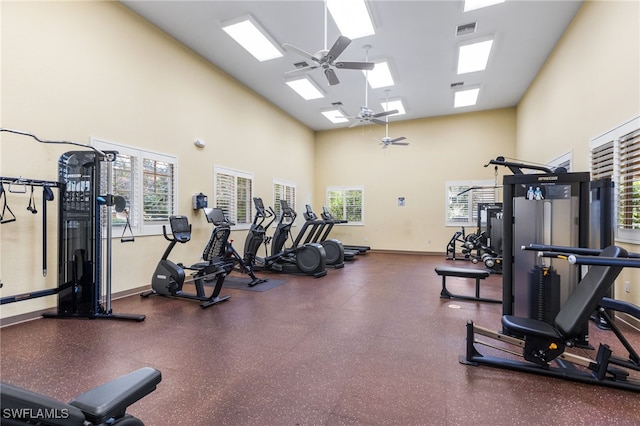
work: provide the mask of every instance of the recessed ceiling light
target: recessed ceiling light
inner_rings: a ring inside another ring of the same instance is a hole
[[[486,68],[488,59],[492,48],[493,40],[488,40],[484,41],[465,45],[459,47],[458,64],[457,74],[462,74],[484,70]]]
[[[376,62],[374,69],[369,71],[363,70],[363,71],[371,88],[375,89],[378,88],[392,86],[395,84],[388,65],[386,61]]]
[[[286,81],[286,84],[299,94],[303,99],[308,100],[323,98],[324,94],[320,90],[308,77],[302,77],[295,79]]]
[[[480,88],[474,88],[472,89],[456,91],[454,99],[454,108],[458,108],[467,106],[471,106],[476,104]]]
[[[394,116],[407,114],[401,99],[394,99],[396,100],[383,101],[381,104],[384,111],[388,111],[397,110],[398,112],[394,114],[388,115],[390,116]]]
[[[284,56],[278,45],[258,23],[252,16],[246,16],[222,23],[222,29],[260,62]]]
[[[328,110],[321,111],[321,112],[325,117],[333,123],[335,124],[347,122],[349,121],[345,116],[343,112],[339,109],[330,109]]]
[[[506,0],[465,0],[464,5],[464,12],[486,7],[501,3],[502,3]]]
[[[375,34],[375,32],[370,15],[364,0],[327,0],[326,5],[340,31],[343,36],[353,39]]]

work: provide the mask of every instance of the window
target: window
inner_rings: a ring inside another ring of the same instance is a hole
[[[337,220],[347,220],[349,224],[364,225],[364,187],[331,187],[327,188],[326,199],[327,206],[333,216]]]
[[[226,217],[240,228],[248,228],[252,222],[252,210],[253,182],[254,178],[252,174],[215,166],[214,169],[214,197],[215,207],[222,209]]]
[[[168,217],[175,214],[177,210],[177,159],[171,156],[113,143],[97,139],[92,139],[91,144],[98,149],[104,151],[118,151],[116,158],[112,165],[112,194],[121,196],[126,200],[125,212],[117,212],[111,208],[112,227],[121,227],[125,225],[128,216],[134,235],[156,235],[162,233],[162,225],[168,223]],[[107,174],[108,162],[101,162],[101,192],[108,193]]]
[[[590,141],[591,155],[591,171],[592,179],[611,178],[616,188],[615,194],[616,240],[633,243],[640,243],[640,116]]]
[[[572,158],[572,154],[573,153],[569,152],[549,162],[545,165],[552,170],[556,171],[556,169],[560,168],[564,168],[567,172],[571,172]]]
[[[494,182],[488,181],[451,181],[446,183],[446,226],[477,226],[478,208],[478,203],[495,203],[497,188]]]
[[[276,213],[277,217],[279,217],[281,212],[280,205],[280,200],[283,199],[287,202],[290,208],[296,211],[296,196],[296,188],[294,183],[278,180],[274,180],[274,193],[273,197],[274,203],[274,209]]]

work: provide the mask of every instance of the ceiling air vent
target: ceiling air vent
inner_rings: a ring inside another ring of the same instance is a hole
[[[308,67],[310,65],[307,62],[304,61],[300,62],[294,63],[294,66],[299,69],[302,68]]]
[[[466,24],[457,26],[456,33],[457,36],[459,36],[467,34],[475,33],[477,24],[477,22],[473,22],[473,23]]]
[[[338,102],[332,102],[331,105],[334,106],[340,106],[344,104],[340,101],[336,101]]]
[[[464,82],[454,82],[456,83],[451,83],[451,88],[459,87],[464,85]]]

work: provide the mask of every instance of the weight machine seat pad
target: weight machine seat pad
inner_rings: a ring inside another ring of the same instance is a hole
[[[102,424],[112,417],[124,414],[127,407],[142,398],[156,389],[156,385],[161,381],[161,372],[151,367],[144,367],[120,377],[77,396],[69,404],[82,410],[85,414],[87,420],[95,424]]]
[[[520,335],[540,337],[555,340],[563,338],[555,327],[543,321],[535,319],[522,317],[518,317],[510,315],[504,315],[502,318],[502,324],[504,328]]]
[[[83,426],[85,423],[85,417],[82,411],[78,408],[64,403],[47,396],[30,391],[4,382],[0,383],[0,406],[2,407],[4,420],[10,421],[4,417],[4,410],[15,410],[10,412],[10,417],[16,421],[16,424],[24,424],[20,422],[28,419],[46,421],[48,425],[71,426]],[[58,415],[51,416],[52,412]]]
[[[448,267],[439,266],[434,269],[436,273],[441,276],[451,276],[465,278],[470,278],[483,279],[487,278],[490,274],[488,271],[484,270],[466,268],[462,268]]]
[[[622,266],[614,266],[592,265],[567,300],[558,313],[555,319],[555,325],[559,332],[566,338],[572,338],[578,336],[594,311],[598,309],[599,303],[606,294],[623,268]],[[609,246],[600,252],[600,257],[628,257],[627,251],[622,248],[615,246]]]

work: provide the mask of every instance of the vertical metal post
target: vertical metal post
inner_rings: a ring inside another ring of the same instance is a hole
[[[105,314],[111,314],[112,272],[112,229],[113,187],[112,172],[113,174],[113,163],[116,158],[107,158],[107,188],[106,219],[106,254],[105,279],[106,283],[105,304]]]

